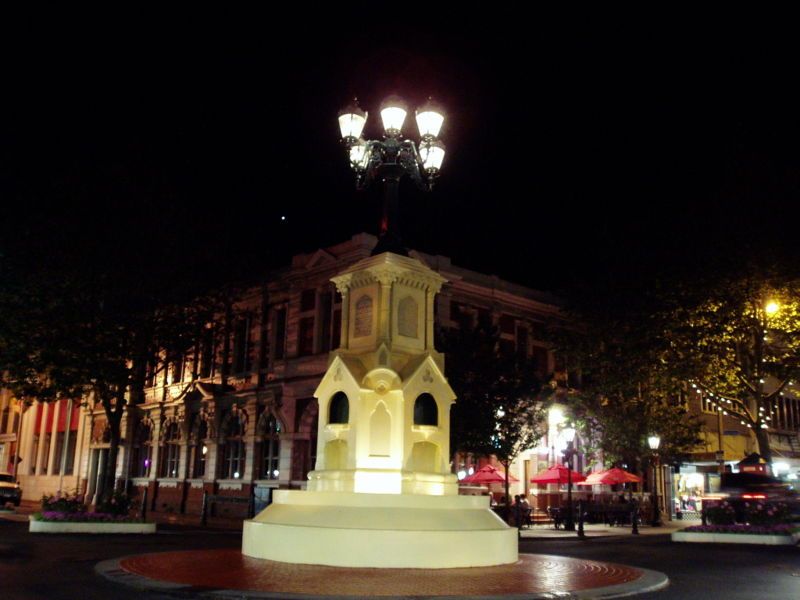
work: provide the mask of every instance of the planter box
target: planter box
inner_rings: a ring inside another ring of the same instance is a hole
[[[156,532],[156,523],[120,523],[90,522],[55,522],[41,521],[29,519],[29,531],[33,533],[75,533],[98,534],[151,534]]]
[[[750,544],[773,545],[796,545],[800,539],[800,533],[796,533],[787,535],[766,535],[734,533],[714,533],[692,532],[677,531],[671,534],[672,542],[713,543]]]

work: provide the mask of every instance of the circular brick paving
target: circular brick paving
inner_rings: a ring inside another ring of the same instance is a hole
[[[616,591],[627,593],[656,589],[666,584],[666,577],[655,582],[651,572],[622,565],[556,556],[523,554],[517,563],[494,567],[443,569],[394,569],[346,568],[282,563],[245,557],[236,549],[172,552],[131,556],[118,560],[118,567],[105,574],[113,579],[113,572],[123,572],[125,576],[137,576],[149,581],[176,584],[188,591],[192,589],[206,593],[213,590],[246,590],[267,595],[318,596],[485,596],[489,597],[550,594],[602,589],[609,590],[598,597],[614,597]]]

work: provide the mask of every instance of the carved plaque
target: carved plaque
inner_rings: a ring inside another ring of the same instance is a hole
[[[363,337],[371,335],[372,331],[372,316],[373,302],[371,297],[364,295],[356,303],[355,310],[354,337]]]

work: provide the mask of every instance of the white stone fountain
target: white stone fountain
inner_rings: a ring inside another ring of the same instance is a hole
[[[458,496],[458,482],[449,467],[450,406],[456,398],[444,375],[444,357],[434,349],[434,297],[446,280],[416,259],[388,252],[360,261],[333,279],[342,297],[342,346],[330,353],[329,366],[315,393],[319,403],[317,468],[309,474],[308,490],[275,490],[272,505],[244,524],[242,553],[248,556],[284,562],[353,567],[409,568],[450,568],[506,564],[517,562],[517,534],[490,510],[488,496]]]

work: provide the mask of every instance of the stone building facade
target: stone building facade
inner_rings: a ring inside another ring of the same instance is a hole
[[[328,365],[329,352],[340,345],[343,303],[331,279],[354,263],[369,256],[377,240],[369,234],[358,234],[341,244],[293,257],[290,265],[271,274],[265,283],[252,289],[236,303],[233,318],[209,325],[207,339],[201,339],[190,356],[154,371],[147,385],[145,402],[130,409],[123,420],[123,438],[116,468],[117,485],[145,495],[150,515],[199,515],[204,491],[214,497],[255,498],[259,505],[268,502],[273,488],[303,489],[316,461],[318,406],[313,394]],[[458,327],[465,314],[490,317],[498,324],[504,349],[533,355],[542,374],[553,372],[554,360],[541,337],[545,324],[560,317],[556,300],[547,294],[453,265],[449,258],[411,251],[412,255],[447,280],[435,302],[435,327]],[[23,457],[39,456],[35,470],[20,469],[26,499],[35,500],[58,489],[84,491],[91,500],[97,496],[108,455],[108,434],[104,413],[83,407],[76,425],[72,472],[62,480],[53,470],[53,457],[42,470],[42,440],[52,411],[68,410],[57,404],[32,407],[44,411],[43,416],[25,420],[21,445]],[[247,512],[247,503],[217,501],[212,512],[220,517],[243,518]],[[60,417],[54,413],[56,437]]]

